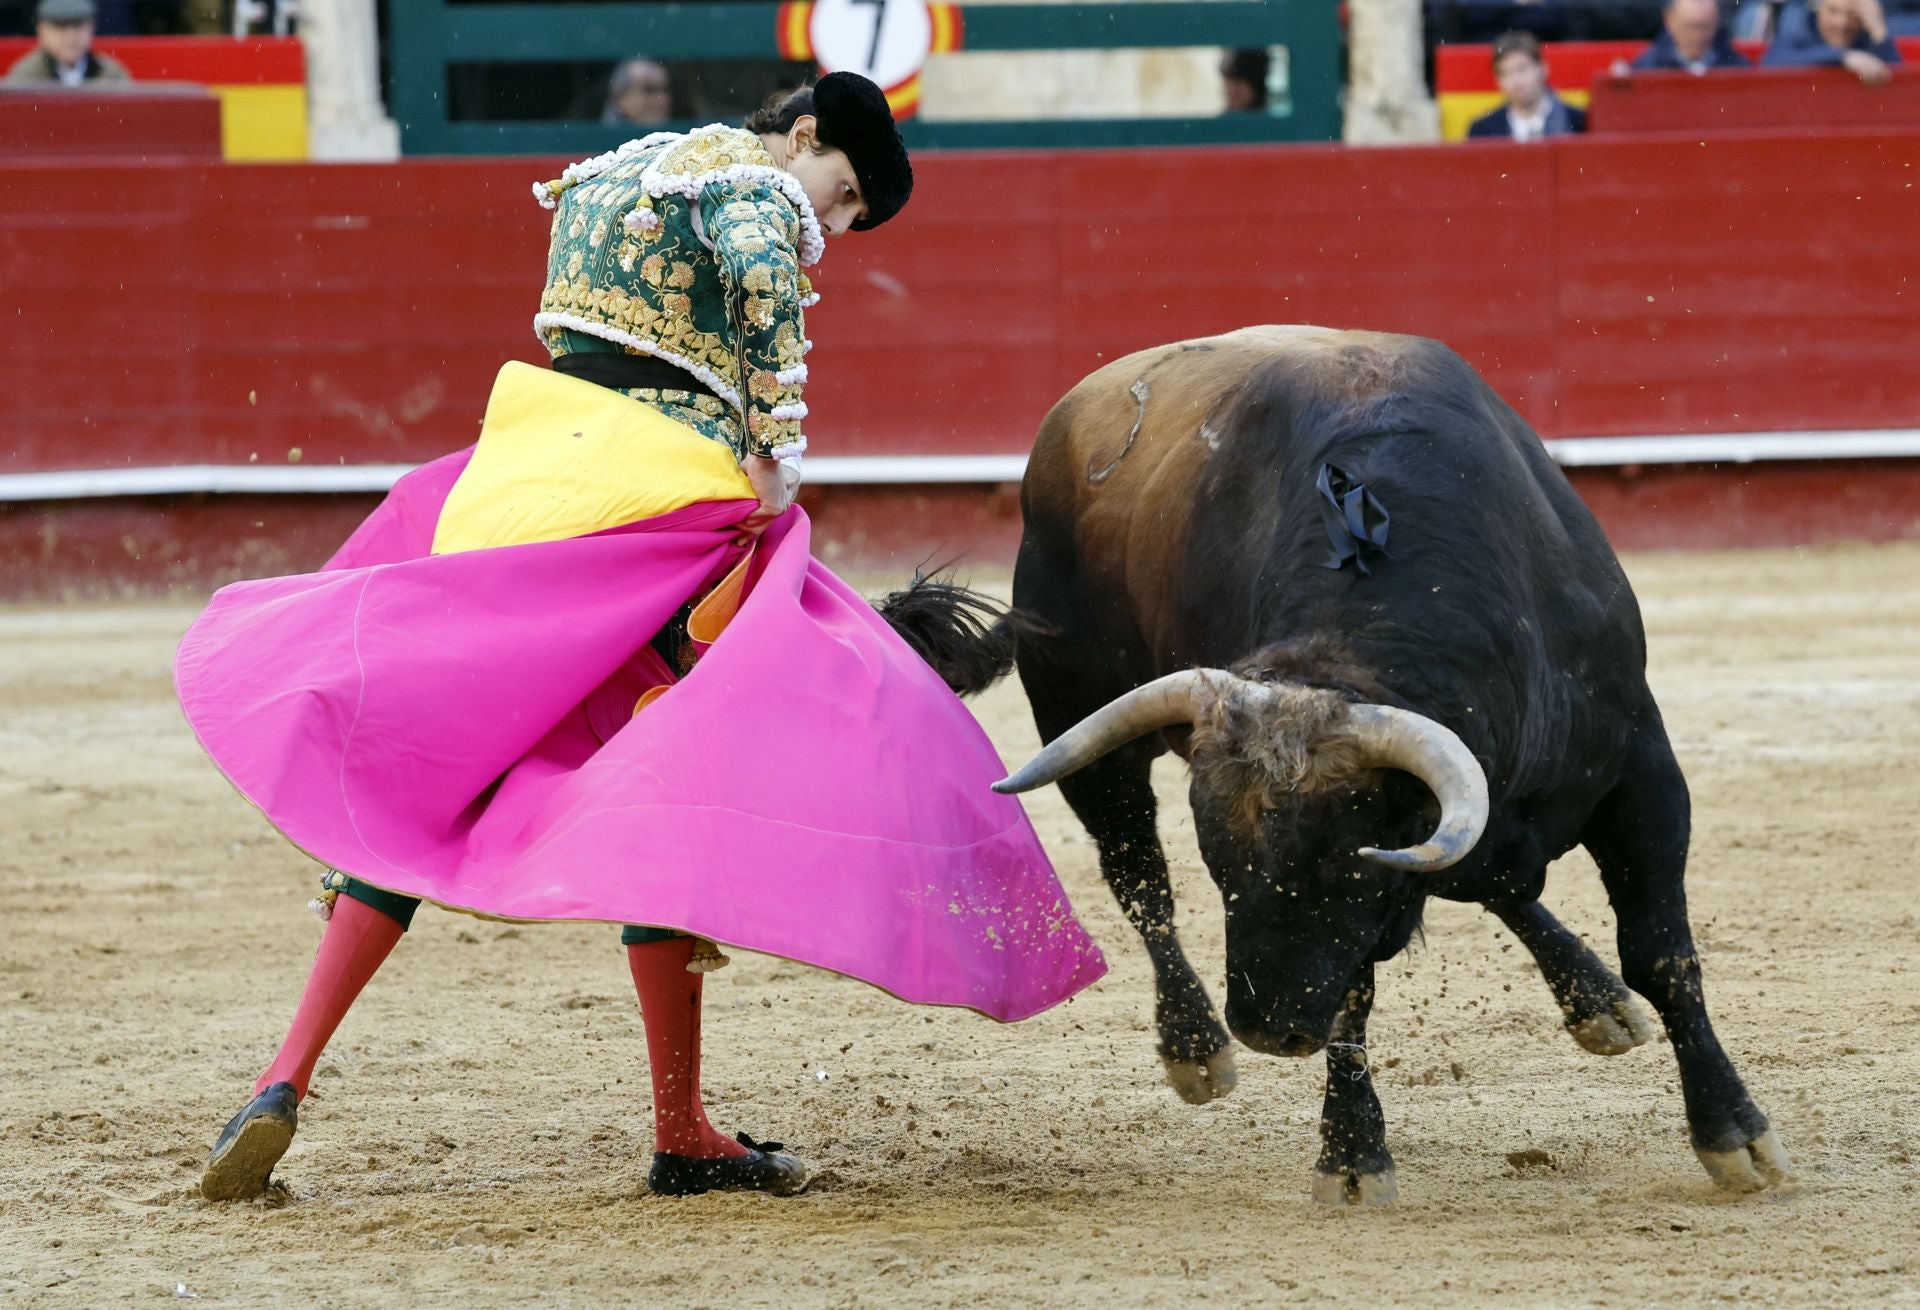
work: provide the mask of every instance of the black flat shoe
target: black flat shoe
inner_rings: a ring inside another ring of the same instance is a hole
[[[293,1084],[282,1081],[266,1087],[229,1121],[212,1147],[200,1188],[205,1199],[222,1201],[254,1197],[265,1191],[271,1172],[290,1145],[297,1126],[298,1096]]]
[[[748,1148],[748,1155],[730,1158],[708,1159],[656,1152],[647,1180],[649,1189],[657,1195],[688,1196],[714,1191],[760,1191],[779,1196],[792,1196],[804,1190],[811,1178],[803,1162],[785,1152],[783,1144],[775,1142],[756,1142],[742,1132],[735,1139]]]

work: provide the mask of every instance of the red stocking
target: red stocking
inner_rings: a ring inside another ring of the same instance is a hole
[[[349,1007],[405,932],[399,921],[344,894],[335,903],[291,1028],[277,1057],[255,1084],[255,1095],[277,1081],[291,1082],[302,1099],[306,1096],[315,1064]]]
[[[629,964],[639,998],[649,1055],[653,1094],[657,1151],[700,1159],[743,1156],[748,1149],[710,1126],[700,1099],[700,1007],[704,975],[686,971],[695,944],[692,938],[683,937],[628,946]]]

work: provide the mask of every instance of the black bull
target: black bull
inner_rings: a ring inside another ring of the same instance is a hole
[[[1787,1160],[1711,1029],[1684,900],[1689,794],[1645,678],[1645,640],[1636,600],[1603,534],[1528,426],[1451,350],[1423,338],[1268,326],[1142,352],[1102,368],[1074,388],[1045,419],[1026,475],[1014,606],[1044,627],[1019,641],[1018,666],[1043,740],[1051,744],[1100,710],[1134,717],[1072,761],[1036,760],[1013,790],[1054,780],[1097,844],[1103,873],[1153,959],[1160,1050],[1176,1090],[1194,1103],[1227,1093],[1234,1079],[1227,1034],[1179,944],[1148,766],[1170,749],[1193,765],[1190,795],[1202,855],[1222,894],[1227,926],[1227,1027],[1253,1050],[1296,1056],[1327,1049],[1327,1082],[1315,1195],[1333,1203],[1391,1198],[1393,1165],[1364,1050],[1376,966],[1407,946],[1428,896],[1482,903],[1531,949],[1577,1040],[1596,1053],[1619,1054],[1653,1034],[1622,982],[1539,902],[1548,862],[1581,844],[1593,855],[1617,916],[1621,975],[1659,1013],[1676,1055],[1695,1152],[1722,1186],[1753,1191],[1783,1179]],[[1418,712],[1484,782],[1484,828],[1418,872],[1419,854],[1358,856],[1361,847],[1407,845],[1434,831],[1434,799],[1406,767],[1346,738],[1348,706],[1371,704]],[[1176,694],[1157,684],[1115,708],[1141,687],[1194,668]]]

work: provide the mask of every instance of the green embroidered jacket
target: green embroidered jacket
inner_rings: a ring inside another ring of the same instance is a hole
[[[720,402],[687,392],[629,392],[733,448],[736,455],[792,456],[804,449],[802,391],[806,378],[803,308],[817,299],[802,269],[819,260],[824,239],[803,190],[792,176],[774,165],[757,135],[714,125],[689,134],[656,133],[569,168],[559,180],[534,185],[535,199],[555,209],[546,283],[533,326],[551,353],[614,348],[658,357],[687,371],[713,390]]]

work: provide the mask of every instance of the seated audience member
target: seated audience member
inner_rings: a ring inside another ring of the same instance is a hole
[[[37,47],[13,64],[4,77],[6,84],[78,87],[97,82],[125,82],[131,79],[125,67],[111,57],[91,51],[96,11],[93,0],[40,0],[36,13]]]
[[[1266,112],[1269,106],[1267,83],[1271,66],[1270,52],[1263,48],[1230,49],[1223,57],[1220,69],[1226,112]]]
[[[1615,64],[1611,70],[1618,76],[1630,71],[1685,71],[1699,76],[1715,69],[1749,67],[1749,61],[1732,47],[1730,35],[1722,20],[1717,0],[1667,0],[1663,12],[1663,30],[1651,45],[1629,64]]]
[[[616,67],[610,80],[607,101],[600,118],[604,124],[658,125],[667,121],[673,116],[668,70],[661,63],[642,57],[636,57],[624,61]]]
[[[1539,41],[1530,33],[1510,32],[1496,39],[1493,48],[1493,70],[1506,104],[1470,124],[1468,138],[1510,138],[1517,141],[1530,141],[1550,136],[1585,132],[1586,113],[1561,101],[1548,84],[1548,71]]]
[[[1843,66],[1867,85],[1880,85],[1891,78],[1890,66],[1901,61],[1878,0],[1817,0],[1810,13],[1782,12],[1779,28],[1762,61],[1765,67]]]

